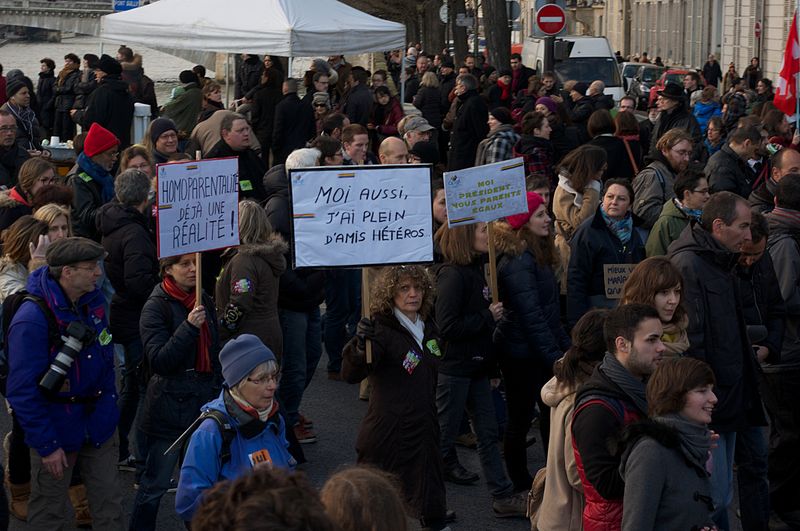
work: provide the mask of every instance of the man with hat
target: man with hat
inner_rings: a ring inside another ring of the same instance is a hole
[[[73,189],[72,218],[74,234],[99,241],[101,236],[96,225],[96,215],[99,208],[114,198],[114,178],[111,172],[119,156],[120,140],[112,132],[97,123],[93,123],[84,141],[84,148],[67,177],[67,181]]]
[[[690,134],[694,148],[691,160],[698,160],[703,144],[703,136],[698,122],[688,108],[684,89],[676,83],[668,82],[663,90],[657,91],[658,97],[656,101],[659,112],[659,116],[654,126],[650,140],[649,152],[656,152],[656,145],[661,137],[668,131],[675,128],[680,128],[685,130]]]
[[[430,125],[426,119],[421,116],[414,115],[410,115],[403,118],[398,124],[398,131],[406,143],[409,149],[413,147],[418,141],[430,141],[434,127]]]
[[[62,529],[67,518],[66,503],[71,478],[78,456],[95,529],[123,530],[122,500],[117,475],[117,443],[116,432],[119,415],[115,382],[113,340],[109,331],[104,296],[95,284],[102,275],[101,263],[106,253],[98,243],[79,237],[69,237],[51,244],[46,251],[46,265],[30,274],[26,288],[30,296],[21,303],[10,324],[8,336],[9,371],[7,397],[26,435],[25,440],[31,450],[31,492],[28,507],[28,524],[31,529]]]
[[[73,119],[80,117],[80,123],[84,130],[89,128],[93,123],[97,123],[113,133],[120,140],[122,150],[131,144],[130,133],[134,108],[134,99],[130,93],[128,84],[121,79],[122,68],[120,62],[106,54],[102,54],[95,72],[95,76],[99,86],[90,94],[85,111],[81,116],[74,110],[72,111]]]

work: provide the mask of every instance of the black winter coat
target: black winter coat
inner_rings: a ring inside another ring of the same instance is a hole
[[[209,374],[200,374],[194,371],[197,343],[201,330],[187,321],[188,312],[181,303],[166,294],[161,284],[157,284],[145,305],[140,318],[140,331],[148,373],[152,374],[149,381],[144,401],[140,428],[148,435],[173,441],[200,415],[200,408],[219,394],[221,386],[221,369],[219,361],[219,340],[216,314],[213,300],[204,293],[202,299],[211,334],[211,343],[209,351],[213,372]]]
[[[697,223],[692,222],[668,248],[668,257],[681,273],[684,280],[682,299],[689,316],[688,335],[690,346],[685,355],[705,361],[712,367],[716,378],[715,393],[719,399],[713,414],[711,428],[721,432],[730,432],[753,426],[766,425],[766,420],[758,391],[756,358],[747,338],[740,291],[734,271],[739,255],[727,250]]]
[[[598,206],[595,215],[587,219],[579,226],[570,242],[571,251],[567,274],[567,319],[572,327],[581,316],[594,307],[603,307],[610,308],[616,305],[617,299],[608,298],[605,293],[604,268],[605,264],[637,264],[646,258],[646,250],[637,230],[633,229],[629,242],[625,245],[608,229],[601,213],[602,206]]]
[[[274,128],[275,110],[282,97],[281,86],[281,82],[279,74],[270,69],[270,74],[265,84],[258,85],[252,91],[252,96],[253,104],[251,114],[251,122],[253,130],[262,146],[262,150],[267,149],[271,144]]]
[[[578,136],[580,144],[586,143],[589,139],[587,128],[587,123],[589,118],[594,111],[594,103],[590,97],[583,97],[572,104],[572,106],[569,110],[569,116],[574,126],[578,127]]]
[[[31,207],[14,199],[10,194],[12,190],[4,190],[0,192],[0,233],[4,230],[12,225],[16,220],[25,215],[32,215],[33,212]],[[24,199],[25,195],[17,184],[16,190]]]
[[[365,128],[369,122],[371,112],[374,99],[372,93],[366,85],[362,84],[358,84],[348,92],[343,108],[343,112],[349,119],[351,124],[359,123]]]
[[[258,156],[252,149],[248,148],[242,151],[235,151],[223,140],[221,140],[207,153],[205,158],[215,158],[238,157],[239,183],[239,199],[252,199],[262,204],[266,197],[266,193],[263,186],[263,178],[266,172],[266,165],[261,157]]]
[[[160,280],[158,260],[155,238],[149,230],[147,217],[133,207],[126,207],[114,201],[102,206],[98,211],[96,219],[98,228],[102,236],[101,243],[108,254],[105,260],[105,272],[115,291],[111,301],[111,312],[110,327],[116,343],[124,344],[139,339],[139,330],[138,321],[145,303]]]
[[[786,310],[779,283],[770,254],[766,252],[755,264],[748,269],[741,265],[736,266],[736,275],[739,281],[743,309],[745,321],[748,326],[755,325],[766,326],[768,334],[766,339],[757,342],[758,345],[767,347],[770,351],[765,363],[775,364],[780,362],[786,315]]]
[[[101,235],[97,227],[97,211],[103,205],[102,194],[102,187],[95,179],[81,177],[83,170],[76,164],[67,176],[67,183],[73,188],[72,217],[72,226],[74,235],[88,238],[100,242]]]
[[[76,99],[77,90],[81,80],[81,71],[76,69],[67,74],[62,85],[54,84],[55,103],[55,110],[63,112],[67,112],[72,109]]]
[[[449,108],[451,103],[449,99],[449,96],[455,85],[457,75],[454,72],[449,75],[445,76],[440,76],[440,109],[445,113]]]
[[[268,197],[265,207],[269,221],[275,231],[279,233],[290,246],[285,255],[289,266],[280,277],[278,301],[278,307],[297,312],[309,312],[318,307],[325,298],[325,276],[323,270],[311,269],[304,269],[296,270],[291,267],[292,261],[291,249],[294,244],[292,236],[287,174],[283,165],[277,165],[270,169],[264,177],[264,186]]]
[[[4,149],[0,147],[0,186],[5,186],[9,188],[15,186],[18,182],[18,175],[19,169],[24,162],[30,158],[29,153],[15,142],[9,149]]]
[[[483,270],[483,261],[479,260],[472,264],[466,265],[444,264],[436,268],[437,296],[435,306],[435,321],[441,337],[441,348],[443,356],[439,369],[441,373],[454,376],[471,378],[486,377],[494,372],[494,348],[492,337],[495,327],[495,322],[488,308],[490,303],[489,292]]]
[[[302,103],[296,93],[286,95],[276,107],[272,141],[272,147],[274,155],[274,164],[283,164],[290,153],[296,149],[304,148],[308,141],[316,136],[316,124],[312,107]]]
[[[430,125],[437,129],[441,128],[442,120],[441,94],[438,88],[423,86],[419,90],[413,100],[414,106],[419,109],[423,117],[428,121]]]
[[[261,73],[263,66],[261,62],[257,56],[248,56],[247,60],[243,61],[237,71],[235,82],[235,98],[239,99],[245,96],[251,90],[259,85]]]
[[[707,176],[711,193],[722,191],[730,191],[748,200],[752,191],[752,187],[756,176],[747,163],[732,150],[729,144],[724,144],[721,149],[709,158],[704,171]]]
[[[40,113],[39,118],[42,126],[49,130],[53,125],[55,106],[55,84],[56,78],[52,71],[40,72],[37,87],[37,97],[40,103]]]
[[[590,140],[587,144],[599,147],[605,151],[607,156],[607,169],[602,178],[603,182],[611,178],[622,178],[632,181],[636,174],[625,146],[624,142],[621,138],[611,135],[599,135]],[[634,156],[634,161],[638,157],[637,163],[639,168],[642,168],[640,149],[632,146],[631,150]]]
[[[84,130],[88,130],[92,123],[98,123],[113,133],[121,141],[120,150],[128,147],[131,143],[130,138],[134,107],[134,100],[128,90],[128,85],[117,76],[106,76],[89,97],[86,110],[81,123]]]
[[[450,150],[448,156],[448,170],[452,171],[467,168],[474,166],[478,145],[487,135],[489,131],[488,121],[488,108],[486,103],[476,90],[470,90],[458,97],[462,102],[456,113],[456,117],[453,125],[450,144]]]

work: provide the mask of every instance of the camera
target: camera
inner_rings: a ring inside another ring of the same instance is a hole
[[[95,338],[95,331],[86,325],[78,321],[72,321],[67,327],[66,332],[66,336],[62,336],[64,342],[59,351],[51,363],[50,367],[41,379],[38,386],[44,391],[51,393],[56,393],[60,389],[73,362],[85,345],[91,343]]]

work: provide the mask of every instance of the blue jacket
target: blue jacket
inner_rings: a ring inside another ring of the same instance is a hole
[[[64,336],[68,323],[79,320],[96,331],[97,338],[80,352],[80,357],[71,365],[64,388],[56,395],[60,398],[77,397],[98,397],[94,403],[61,403],[49,399],[38,389],[38,382],[47,370],[60,345],[49,345],[48,319],[34,302],[24,302],[14,316],[9,329],[9,362],[8,399],[25,433],[25,443],[44,457],[61,448],[66,452],[78,451],[87,439],[95,447],[99,447],[114,435],[119,417],[115,381],[113,349],[104,305],[105,299],[99,289],[83,295],[74,307],[56,280],[48,274],[49,269],[45,266],[30,274],[27,285],[28,292],[44,299],[53,312],[60,332]],[[101,346],[99,338],[104,330],[108,336],[107,344]]]
[[[716,101],[710,101],[707,103],[703,103],[702,101],[698,101],[695,105],[693,113],[701,129],[702,134],[705,136],[706,131],[709,120],[713,117],[722,115],[721,106]]]
[[[224,413],[230,423],[236,430],[236,436],[230,443],[230,459],[222,465],[220,457],[223,442],[221,429],[214,419],[205,419],[191,436],[181,469],[178,488],[175,501],[177,514],[185,521],[190,521],[201,503],[203,492],[221,480],[233,480],[248,473],[253,468],[249,458],[253,453],[263,450],[267,451],[272,461],[272,466],[294,470],[297,463],[289,453],[284,421],[281,415],[275,413],[267,420],[265,429],[258,434],[248,439],[239,430],[239,424],[236,418],[229,413],[225,405],[223,396],[226,391],[223,390],[219,397],[204,405],[202,410],[214,409]]]

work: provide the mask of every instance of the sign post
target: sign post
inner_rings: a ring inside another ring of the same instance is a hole
[[[238,214],[238,158],[228,158],[157,165],[157,230],[159,258],[196,253],[196,301],[199,306],[202,302],[202,268],[200,252],[239,245]]]
[[[444,173],[445,192],[449,227],[484,222],[488,223],[489,249],[489,279],[493,302],[498,302],[498,295],[495,246],[492,221],[527,211],[527,204],[524,161],[522,157],[492,164]]]

